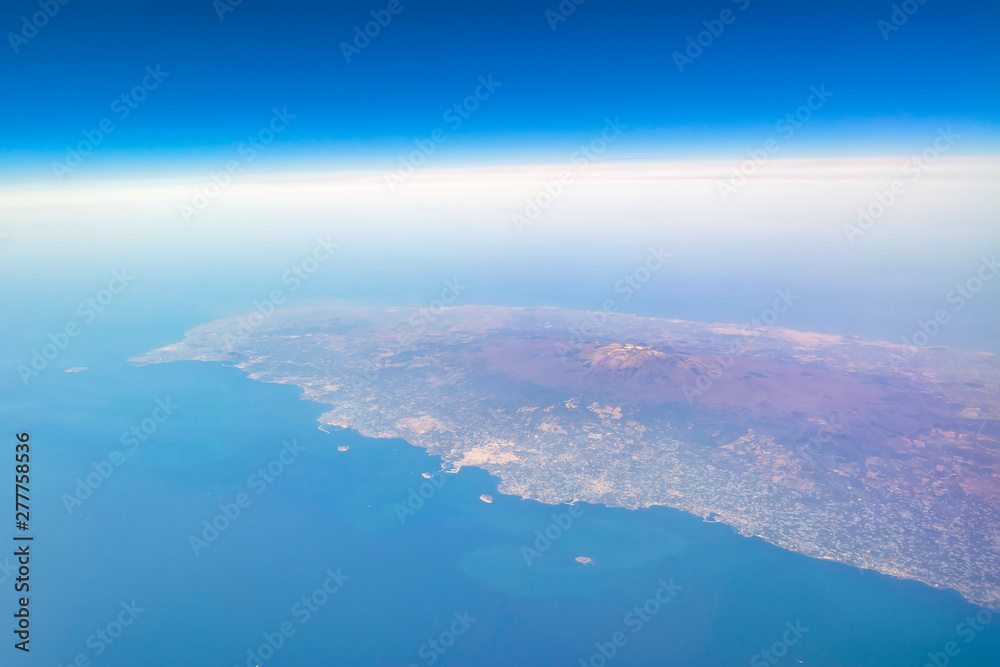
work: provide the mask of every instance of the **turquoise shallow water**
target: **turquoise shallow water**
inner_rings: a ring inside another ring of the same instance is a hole
[[[568,506],[554,507],[497,494],[496,479],[475,468],[428,480],[421,475],[439,470],[440,460],[400,440],[368,440],[350,431],[323,433],[314,422],[324,407],[300,400],[297,388],[260,383],[219,364],[188,362],[135,368],[109,350],[82,373],[47,372],[28,388],[3,379],[3,423],[6,431],[30,430],[35,444],[35,628],[33,651],[24,664],[69,665],[81,653],[97,665],[332,665],[576,665],[853,665],[924,665],[935,652],[954,665],[995,665],[1000,652],[1000,618],[972,636],[962,620],[977,612],[956,594],[794,554],[666,507],[632,511],[583,504],[567,526]],[[158,399],[168,399],[179,407],[70,514],[62,496],[118,448],[122,432],[152,416]],[[97,631],[115,632],[122,603],[134,601],[143,611],[109,643]],[[424,503],[401,523],[396,509],[424,484]],[[195,553],[189,540],[214,519],[223,529]],[[547,530],[555,539],[528,564],[522,552]],[[235,512],[241,492],[249,500],[229,522],[217,517]],[[959,654],[948,658],[942,651],[953,640]],[[14,605],[4,583],[0,604]],[[260,651],[268,636],[280,648]],[[593,565],[576,563],[575,556],[591,557]],[[302,452],[281,448],[293,439]],[[0,493],[12,493],[5,475]]]

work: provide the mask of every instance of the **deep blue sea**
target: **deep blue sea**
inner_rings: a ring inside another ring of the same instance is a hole
[[[567,526],[568,509],[499,495],[496,479],[476,468],[424,479],[440,470],[442,461],[400,440],[368,440],[351,431],[322,432],[315,421],[325,407],[299,399],[298,388],[257,382],[222,364],[192,362],[136,367],[126,359],[179,339],[193,325],[248,310],[253,296],[267,293],[275,271],[236,277],[204,270],[149,286],[142,277],[25,387],[13,369],[71,318],[77,302],[103,284],[104,269],[47,278],[26,272],[23,292],[3,294],[0,338],[6,351],[0,381],[0,422],[6,443],[0,456],[0,526],[0,612],[4,641],[11,643],[15,597],[7,558],[12,552],[14,432],[30,431],[32,442],[32,639],[30,656],[0,648],[0,664],[99,667],[286,667],[396,665],[592,665],[750,665],[924,666],[990,666],[1000,664],[1000,618],[980,627],[975,608],[953,593],[797,555],[669,508],[630,511],[582,504]],[[101,483],[69,511],[65,502],[89,476]],[[401,522],[399,508],[423,486],[424,502]],[[105,476],[114,450],[124,450],[140,444]],[[146,439],[122,443],[122,435],[135,426]],[[176,407],[158,423],[157,400]],[[521,548],[541,546],[529,565]],[[538,530],[556,538],[536,545]],[[191,536],[204,540],[195,554]]]
[[[956,594],[804,557],[667,508],[633,511],[583,505],[562,533],[528,565],[520,550],[569,509],[499,495],[494,478],[476,468],[425,480],[441,468],[440,460],[402,441],[365,439],[350,431],[324,433],[315,426],[323,406],[298,399],[298,388],[253,382],[236,369],[199,361],[139,367],[110,359],[80,373],[48,372],[29,390],[11,391],[3,404],[6,430],[30,430],[34,447],[34,635],[30,659],[3,664],[71,665],[82,653],[93,665],[148,666],[477,665],[732,665],[922,665],[953,640],[961,648],[951,665],[995,665],[1000,652],[1000,622],[970,636],[959,624],[977,611]],[[61,498],[121,446],[120,435],[152,415],[158,398],[178,406],[71,514]],[[198,535],[242,492],[251,502],[195,555],[189,536]],[[424,502],[401,523],[397,509],[423,482]],[[4,582],[0,602],[12,610],[12,593]],[[303,451],[287,450],[280,465],[283,442],[294,441]],[[268,634],[278,649],[260,652]],[[586,566],[572,560],[580,554],[595,560]],[[775,645],[780,657],[759,654]]]

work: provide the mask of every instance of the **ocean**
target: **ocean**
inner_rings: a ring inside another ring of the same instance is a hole
[[[795,554],[667,507],[635,511],[582,504],[550,506],[497,493],[497,479],[476,468],[441,474],[442,460],[397,439],[368,439],[348,430],[325,433],[316,427],[323,405],[300,400],[298,388],[252,381],[237,369],[213,363],[189,362],[137,367],[111,355],[79,373],[49,370],[26,390],[6,383],[6,431],[30,430],[35,449],[34,490],[33,638],[29,664],[92,665],[254,665],[307,667],[314,665],[934,665],[928,653],[955,665],[994,665],[1000,652],[1000,622],[975,623],[977,609],[952,592]],[[11,590],[2,583],[2,602],[13,609]],[[134,426],[143,437],[127,438]]]
[[[1000,624],[956,594],[789,552],[664,506],[637,511],[586,505],[554,507],[497,493],[497,480],[478,468],[439,474],[443,461],[398,439],[368,439],[348,430],[325,433],[316,421],[325,406],[301,400],[299,388],[258,382],[223,364],[186,362],[137,367],[126,359],[180,339],[186,329],[219,317],[248,312],[282,272],[279,259],[264,269],[197,266],[175,279],[169,259],[142,261],[134,283],[89,323],[76,307],[111,277],[106,267],[136,267],[136,259],[89,260],[92,267],[14,264],[23,289],[1,295],[0,343],[7,352],[0,377],[0,416],[10,461],[0,465],[0,497],[13,498],[14,433],[30,431],[32,442],[32,635],[30,655],[8,659],[15,649],[3,648],[3,665],[330,667],[342,665],[584,665],[681,665],[994,666],[1000,653]],[[342,289],[317,282],[297,296],[300,302],[333,294],[363,302],[427,303],[416,291],[364,294],[390,279],[373,273],[375,283],[344,280]],[[26,386],[15,371],[71,320],[83,330]],[[13,630],[12,546],[0,551],[0,610]],[[498,301],[470,287],[468,303]],[[423,294],[439,292],[437,277],[425,276]],[[561,299],[554,293],[539,298],[555,306]],[[666,304],[654,314],[673,316]]]

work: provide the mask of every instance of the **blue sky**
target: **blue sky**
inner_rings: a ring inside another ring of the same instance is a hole
[[[134,160],[147,168],[191,160],[225,149],[264,126],[277,106],[297,116],[275,141],[274,163],[307,159],[379,167],[415,139],[443,126],[442,113],[474,91],[478,77],[491,75],[502,85],[455,130],[450,129],[441,159],[461,164],[559,161],[578,139],[592,136],[608,117],[620,117],[631,129],[608,158],[701,159],[737,157],[771,131],[775,122],[805,102],[811,86],[825,84],[834,94],[787,147],[786,156],[900,155],[924,147],[938,125],[951,124],[964,131],[963,154],[996,154],[1000,55],[995,42],[1000,6],[975,0],[913,2],[914,13],[885,39],[877,21],[892,19],[892,2],[811,3],[715,0],[693,2],[585,1],[553,28],[546,11],[559,12],[557,0],[518,0],[500,3],[445,3],[432,0],[401,0],[390,22],[348,63],[340,47],[388,1],[243,0],[222,15],[212,0],[132,2],[70,0],[25,42],[10,35],[24,35],[22,18],[40,11],[37,0],[9,0],[0,11],[0,25],[5,35],[0,62],[8,102],[0,111],[3,135],[0,169],[51,175],[50,161],[108,117],[116,124],[87,167],[113,169]],[[143,82],[147,65],[170,74],[123,120],[110,110],[114,100]],[[730,21],[680,73],[673,56],[727,9]]]

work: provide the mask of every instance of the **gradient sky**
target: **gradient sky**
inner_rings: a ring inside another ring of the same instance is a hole
[[[402,11],[348,64],[339,47],[387,1],[243,0],[220,18],[212,0],[121,1],[71,0],[15,52],[9,33],[22,33],[22,18],[40,11],[36,0],[8,0],[0,11],[5,44],[0,49],[0,70],[9,101],[0,108],[0,169],[10,175],[52,177],[50,162],[107,116],[116,126],[81,172],[96,174],[134,158],[148,169],[216,154],[265,125],[274,107],[286,107],[297,119],[278,138],[270,157],[274,164],[305,159],[383,168],[416,138],[444,125],[442,113],[474,90],[479,76],[491,75],[503,85],[449,137],[438,158],[448,164],[564,161],[574,143],[599,131],[606,117],[620,117],[630,130],[606,157],[669,159],[736,158],[773,132],[773,123],[805,102],[811,86],[825,84],[834,95],[783,149],[783,156],[905,155],[926,146],[937,126],[953,125],[964,133],[959,154],[997,154],[1000,111],[1000,51],[995,47],[1000,5],[973,0],[929,0],[885,39],[876,22],[892,18],[892,2],[765,2],[761,0],[668,2],[586,0],[553,30],[545,11],[558,11],[558,0],[517,0],[499,3],[446,3],[433,0],[400,0]],[[110,103],[142,81],[146,67],[159,65],[169,76],[123,121],[115,117]],[[680,73],[671,55],[728,8],[736,18]]]
[[[617,279],[661,243],[675,254],[670,271],[627,306],[631,313],[705,321],[742,322],[759,313],[778,288],[800,290],[804,303],[780,323],[790,328],[898,341],[944,302],[949,291],[999,250],[1000,118],[997,39],[1000,4],[928,0],[885,40],[877,22],[892,20],[893,3],[703,2],[584,2],[553,30],[545,14],[560,9],[556,0],[446,5],[429,0],[401,0],[401,11],[348,64],[339,46],[390,1],[338,2],[243,0],[220,18],[213,0],[146,2],[70,0],[26,43],[0,48],[8,104],[2,106],[0,160],[0,279],[31,283],[8,311],[29,307],[65,317],[49,300],[62,293],[70,309],[114,268],[140,265],[150,286],[144,298],[173,329],[243,312],[322,234],[332,234],[345,248],[343,258],[296,297],[404,305],[426,303],[446,279],[469,280],[469,303],[596,308]],[[614,165],[575,172],[576,185],[522,235],[511,220],[558,170],[504,166],[566,164],[578,146],[598,136],[610,116],[629,126],[598,160]],[[992,286],[936,340],[942,344],[1000,352],[999,291]],[[382,176],[436,128],[446,128],[444,142],[402,189],[389,189]],[[723,199],[718,189],[733,167],[775,136],[781,151],[735,195]],[[895,180],[904,178],[907,192],[866,235],[852,242],[843,231]],[[106,118],[115,128],[80,166],[60,182],[51,165]],[[243,172],[223,194],[192,220],[179,213],[229,160],[237,160]],[[296,116],[252,163],[236,149],[239,142],[267,125],[276,107]],[[920,181],[905,178],[904,163],[930,147],[945,127],[953,130],[956,142]],[[672,55],[727,10],[736,18],[680,73]],[[491,75],[501,86],[455,129],[442,116]],[[792,136],[781,136],[775,123],[804,104],[816,86],[833,93]],[[158,66],[169,74],[122,120],[111,105]],[[12,0],[0,9],[0,27],[21,31],[21,17],[38,12],[37,0]],[[793,158],[835,158],[821,169]]]

